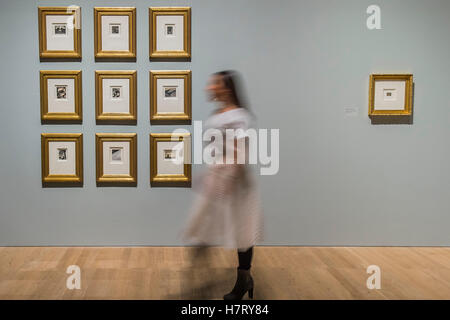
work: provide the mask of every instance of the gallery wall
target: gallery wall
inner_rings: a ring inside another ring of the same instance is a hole
[[[193,188],[151,188],[149,181],[149,132],[169,132],[179,126],[158,126],[149,124],[149,70],[192,69],[192,120],[205,120],[214,107],[205,98],[204,87],[211,73],[224,69],[237,69],[243,74],[251,108],[257,116],[259,128],[280,128],[280,169],[277,175],[258,177],[265,217],[265,239],[263,245],[389,245],[450,246],[450,143],[450,58],[449,18],[450,2],[446,0],[373,0],[285,0],[281,1],[257,0],[128,1],[100,0],[20,1],[0,0],[0,86],[1,90],[0,165],[0,246],[24,245],[182,245],[178,235],[187,217],[195,192],[195,177]],[[67,6],[74,4],[82,7],[82,62],[39,62],[37,6]],[[188,62],[153,62],[148,59],[148,6],[192,6],[192,60]],[[128,63],[94,62],[93,6],[135,6],[137,10],[137,61]],[[81,69],[83,73],[83,123],[79,125],[40,125],[39,70]],[[135,126],[95,125],[94,71],[132,69],[138,72],[138,120]],[[41,132],[82,132],[84,136],[84,186],[80,188],[41,188]],[[414,116],[412,125],[372,125],[367,115],[369,75],[373,73],[412,73],[414,77]],[[95,181],[95,132],[136,132],[138,136],[138,187],[97,187]],[[381,6],[382,30],[370,30],[366,27],[367,7],[372,4]],[[194,164],[193,175],[197,175],[203,167]],[[192,131],[194,126],[180,126]]]

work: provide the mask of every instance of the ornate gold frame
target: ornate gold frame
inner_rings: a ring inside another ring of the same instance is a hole
[[[369,97],[369,108],[368,113],[369,117],[380,116],[410,116],[412,113],[413,89],[413,74],[370,74]],[[406,89],[405,96],[405,105],[403,110],[375,110],[374,102],[375,96],[375,82],[378,81],[404,81],[406,82],[405,89]]]
[[[81,52],[81,8],[78,6],[73,6],[69,7],[38,7],[39,42],[39,54],[41,60],[64,59],[68,59],[81,60],[82,55]],[[46,15],[74,15],[74,51],[66,50],[47,50],[46,35]]]
[[[175,70],[173,71],[150,71],[150,120],[152,124],[165,124],[176,123],[178,124],[183,123],[190,124],[192,116],[191,99],[191,70]],[[158,114],[157,111],[157,79],[184,79],[184,112],[180,113],[175,112],[167,114],[168,113]]]
[[[189,141],[189,148],[187,151],[190,158],[191,156],[191,137],[190,133],[150,133],[150,182],[151,186],[176,187],[191,187],[191,159],[189,159],[189,163],[184,163],[184,174],[180,175],[170,174],[157,174],[157,143],[165,141]]]
[[[96,181],[98,186],[112,186],[116,185],[127,186],[137,186],[137,133],[96,133]],[[109,175],[103,174],[103,143],[108,141],[128,141],[130,144],[130,174]]]
[[[149,53],[150,59],[166,58],[171,59],[191,59],[191,7],[149,7],[149,19],[150,51]],[[157,51],[156,40],[156,17],[159,15],[184,15],[184,32],[183,36],[184,50],[178,51]]]
[[[136,58],[136,7],[94,7],[94,48],[95,58],[98,60],[130,60],[134,61]],[[104,15],[108,16],[115,15],[119,16],[128,15],[129,17],[129,51],[105,51],[101,50],[102,46],[102,39],[101,16]]]
[[[82,70],[40,70],[40,89],[41,111],[41,123],[82,123]],[[74,79],[75,112],[71,113],[48,113],[48,79]]]
[[[137,120],[137,71],[133,70],[108,71],[101,70],[95,72],[96,103],[96,123],[113,124],[136,124]],[[103,79],[108,79],[129,79],[129,87],[130,91],[129,95],[130,101],[130,113],[103,113]]]
[[[41,154],[42,176],[42,183],[43,187],[64,186],[83,186],[83,138],[82,133],[41,133]],[[76,175],[49,175],[49,150],[48,145],[50,141],[74,141],[76,150]]]

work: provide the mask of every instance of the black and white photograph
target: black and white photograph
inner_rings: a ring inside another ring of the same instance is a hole
[[[165,149],[164,152],[164,159],[167,160],[171,160],[176,158],[176,151],[172,149]]]
[[[167,98],[174,98],[178,95],[176,95],[177,91],[177,87],[164,87],[164,97]]]
[[[176,25],[170,24],[166,24],[166,35],[170,36],[174,36],[175,26]]]
[[[111,24],[110,26],[111,34],[116,35],[120,34],[120,24]]]
[[[67,86],[65,85],[57,85],[56,88],[56,98],[59,99],[66,99],[67,97]]]
[[[384,89],[384,97],[386,101],[389,101],[396,100],[396,90],[394,89]]]
[[[67,33],[67,24],[54,24],[54,31],[55,35],[66,35]]]
[[[112,99],[119,99],[121,96],[121,89],[123,88],[119,87],[111,87],[111,93]]]
[[[111,160],[114,161],[122,161],[122,148],[111,148]]]
[[[60,148],[56,149],[58,150],[58,160],[62,161],[67,160],[67,148]]]

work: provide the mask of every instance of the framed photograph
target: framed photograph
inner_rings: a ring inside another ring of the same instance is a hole
[[[43,187],[60,186],[83,186],[83,141],[81,133],[41,133],[42,183]]]
[[[137,118],[137,72],[132,70],[122,70],[120,71],[96,71],[95,75],[96,95],[96,119],[97,123],[112,124],[136,124]]]
[[[96,181],[98,186],[118,185],[129,186],[137,186],[137,133],[96,133]]]
[[[191,70],[180,70],[178,71],[150,71],[150,120],[152,124],[190,123],[192,117],[191,108]]]
[[[81,60],[81,8],[77,6],[71,6],[69,7],[38,7],[39,41],[39,54],[41,60],[52,59],[66,59]]]
[[[94,7],[94,36],[95,40],[94,44],[95,56],[96,60],[130,60],[134,61],[136,58],[136,8],[132,7]]]
[[[150,133],[150,180],[151,186],[184,187],[191,187],[191,137],[190,133],[180,133],[176,134],[172,133]]]
[[[149,10],[150,44],[150,58],[166,58],[191,59],[191,7],[150,7]]]
[[[413,92],[413,74],[373,74],[370,76],[369,97],[369,117],[379,116],[394,116],[398,115],[405,116],[410,116],[412,112]]]
[[[40,87],[41,109],[41,123],[82,123],[82,74],[81,70],[40,70]]]

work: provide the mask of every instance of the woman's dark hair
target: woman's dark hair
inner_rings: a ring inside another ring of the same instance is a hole
[[[222,77],[224,84],[226,88],[230,89],[233,100],[237,107],[244,108],[248,109],[245,99],[242,92],[242,83],[241,78],[238,72],[234,70],[225,70],[218,72],[214,73],[214,74]]]

